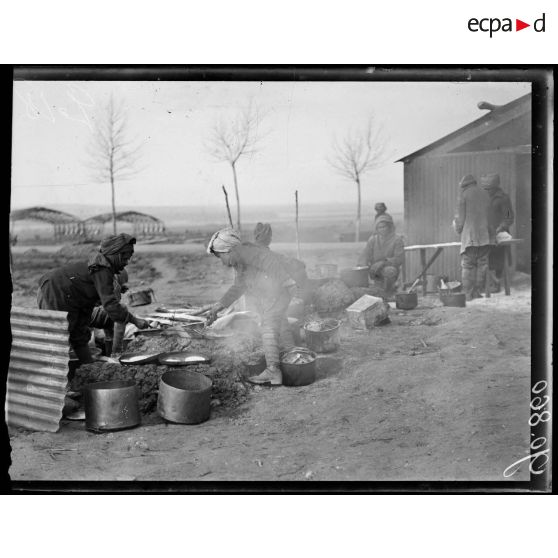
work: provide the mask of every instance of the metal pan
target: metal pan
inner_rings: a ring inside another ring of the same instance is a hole
[[[145,328],[147,329],[139,330],[135,331],[134,334],[136,336],[153,336],[160,335],[164,329],[160,328]]]
[[[173,352],[161,353],[158,357],[159,364],[169,366],[184,366],[200,364],[206,364],[210,362],[210,358],[196,353],[181,351],[177,351]]]
[[[150,363],[157,362],[160,353],[125,353],[119,357],[119,362],[124,365],[131,365],[146,364]]]

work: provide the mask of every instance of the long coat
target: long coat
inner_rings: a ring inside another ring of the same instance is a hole
[[[509,195],[500,188],[495,188],[493,191],[489,190],[490,201],[489,220],[489,226],[497,232],[499,232],[498,229],[509,232],[510,227],[514,222],[514,213]]]
[[[470,184],[462,188],[459,195],[454,222],[454,226],[456,233],[461,235],[461,248],[460,253],[464,253],[467,247],[483,246],[495,243],[495,231],[489,227],[489,216],[490,200],[488,194],[476,184]]]
[[[40,308],[64,311],[68,312],[70,341],[74,347],[86,346],[90,338],[89,325],[93,308],[100,302],[111,319],[116,322],[124,322],[128,320],[129,313],[125,305],[121,304],[114,288],[114,280],[115,274],[112,268],[107,265],[98,266],[92,269],[86,260],[62,266],[46,273],[39,281],[38,303]]]

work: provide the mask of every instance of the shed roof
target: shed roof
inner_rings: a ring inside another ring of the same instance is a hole
[[[124,221],[134,223],[162,223],[161,220],[151,215],[133,211],[116,212],[116,219],[119,221]],[[89,218],[84,221],[87,223],[91,223],[96,222],[105,223],[112,220],[114,214],[108,213],[100,214]]]
[[[43,207],[32,207],[24,209],[15,210],[10,213],[10,218],[12,221],[25,220],[35,220],[44,221],[53,224],[63,224],[80,222],[80,219],[68,213],[63,212]]]
[[[480,118],[464,126],[426,146],[416,151],[397,160],[396,162],[407,162],[412,159],[429,153],[438,151],[447,152],[455,150],[459,147],[485,135],[521,116],[525,115],[531,111],[531,92],[507,104],[497,107],[487,113]]]

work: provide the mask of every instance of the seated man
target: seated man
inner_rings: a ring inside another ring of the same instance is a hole
[[[395,227],[391,216],[384,214],[378,216],[375,223],[375,232],[368,240],[365,248],[358,261],[359,266],[369,266],[369,275],[372,280],[379,280],[383,281],[383,286],[386,296],[393,296],[395,289],[395,284],[398,277],[400,268],[404,260],[404,245],[403,238],[395,233]]]

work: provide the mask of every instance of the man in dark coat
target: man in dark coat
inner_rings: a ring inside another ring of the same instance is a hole
[[[510,198],[500,187],[500,176],[496,173],[490,173],[481,177],[481,185],[488,194],[490,198],[489,217],[489,227],[497,234],[501,232],[510,232],[510,228],[514,221],[514,214]],[[493,287],[497,293],[500,289],[500,280],[503,274],[504,262],[504,258],[508,257],[509,247],[495,245],[491,247],[489,257],[489,268],[492,273]]]
[[[455,232],[461,235],[461,252],[462,282],[467,300],[482,297],[480,293],[485,283],[485,279],[488,268],[488,257],[490,249],[490,245],[495,243],[494,232],[490,230],[488,218],[490,201],[486,192],[478,186],[475,178],[471,175],[465,175],[459,183],[460,189],[456,211],[453,223]]]
[[[395,228],[392,217],[385,213],[378,216],[375,222],[375,232],[369,239],[356,265],[369,267],[369,275],[371,279],[383,281],[383,286],[386,296],[389,297],[394,293],[396,281],[399,275],[400,268],[404,260],[404,242],[402,237],[395,234]]]
[[[286,313],[292,297],[297,291],[297,283],[290,274],[284,258],[268,248],[249,243],[242,243],[237,232],[230,228],[221,230],[214,234],[207,248],[207,252],[219,258],[224,265],[235,269],[236,273],[235,282],[217,303],[212,306],[209,317],[209,324],[213,321],[219,311],[229,306],[245,293],[250,295],[255,299],[262,322],[262,341],[267,367],[260,375],[249,378],[250,382],[257,384],[282,385],[282,373],[280,367],[280,349],[287,350],[295,345],[289,328]]]
[[[100,302],[108,315],[113,322],[130,322],[142,329],[148,326],[147,321],[132,315],[114,293],[115,274],[122,272],[132,256],[136,239],[127,234],[121,234],[107,237],[102,241],[98,252],[94,253],[88,261],[81,261],[65,265],[46,273],[39,281],[39,288],[37,298],[39,308],[68,312],[69,332],[70,343],[80,362],[85,363],[94,361],[88,346],[90,336],[90,323],[94,307]]]

